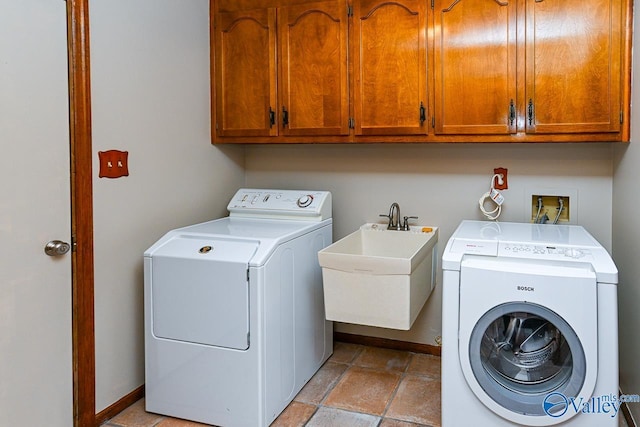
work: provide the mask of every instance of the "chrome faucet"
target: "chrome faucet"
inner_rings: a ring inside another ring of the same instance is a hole
[[[389,220],[388,229],[391,229],[400,230],[400,208],[398,203],[394,202],[390,207],[389,216]]]
[[[419,217],[411,216],[404,216],[404,222],[401,222],[400,217],[401,219],[400,207],[398,203],[394,202],[391,206],[388,215],[380,214],[381,217],[388,217],[389,221],[387,228],[388,230],[403,231],[407,231],[411,229],[408,223],[408,219],[416,219]]]

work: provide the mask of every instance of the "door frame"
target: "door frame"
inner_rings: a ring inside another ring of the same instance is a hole
[[[67,6],[68,59],[69,75],[69,117],[70,139],[71,194],[72,286],[72,352],[73,384],[73,418],[75,427],[96,426],[95,393],[95,342],[94,319],[94,272],[92,166],[91,111],[89,20],[89,0],[66,0]]]

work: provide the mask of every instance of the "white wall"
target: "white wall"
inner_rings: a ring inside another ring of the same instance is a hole
[[[640,139],[637,131],[632,133],[632,141],[629,146],[616,148],[616,169],[614,177],[613,256],[619,271],[618,299],[619,303],[619,337],[620,387],[624,394],[640,394],[640,370],[637,365],[640,358],[640,341],[637,334],[640,329],[640,311],[638,307],[640,300],[640,271],[638,242],[640,242],[640,203],[638,199],[638,169],[640,165]],[[632,402],[629,406],[636,420],[640,420],[640,406]],[[634,122],[638,123],[640,112],[633,112]],[[636,103],[640,102],[638,91],[634,90],[634,97]]]
[[[169,229],[225,215],[227,201],[244,182],[243,164],[244,156],[242,147],[212,147],[210,143],[208,0],[111,0],[90,2],[94,175],[96,370],[96,411],[99,412],[144,383],[143,314],[143,283],[142,262],[144,250]],[[98,178],[98,152],[110,149],[129,151],[129,177],[116,179]]]
[[[380,221],[379,214],[387,214],[392,201],[400,204],[402,214],[419,216],[418,224],[440,226],[440,255],[449,237],[462,219],[483,219],[478,207],[478,198],[488,190],[494,167],[507,167],[509,189],[502,192],[506,199],[500,221],[527,221],[526,195],[529,188],[558,188],[576,190],[578,197],[578,224],[585,226],[606,248],[611,249],[612,153],[611,144],[597,144],[517,144],[347,145],[309,145],[247,146],[246,169],[247,186],[255,187],[318,189],[331,190],[333,197],[334,241],[343,237],[365,223]],[[441,295],[439,285],[409,332],[338,324],[336,330],[350,333],[432,344],[441,333]]]
[[[636,66],[633,72],[634,85],[632,92],[632,123],[630,144],[616,146],[614,159],[613,214],[613,256],[619,270],[619,285],[618,289],[619,305],[619,316],[620,386],[623,393],[630,394],[640,394],[640,371],[638,363],[640,359],[640,341],[637,334],[640,329],[640,311],[638,307],[640,300],[640,266],[639,261],[640,223],[640,204],[638,186],[640,163],[640,130],[637,126],[640,122],[640,89],[636,86],[640,79],[640,68]],[[632,403],[628,405],[636,421],[640,421],[640,404]],[[634,33],[634,52],[640,51],[640,38]],[[640,19],[636,13],[634,20],[635,28],[639,25]]]

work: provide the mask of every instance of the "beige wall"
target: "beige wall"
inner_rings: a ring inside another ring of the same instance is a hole
[[[630,394],[640,394],[640,372],[638,361],[640,357],[640,341],[637,336],[640,329],[640,311],[638,307],[640,300],[640,266],[639,262],[640,222],[640,193],[638,189],[640,162],[640,131],[637,126],[640,122],[640,91],[635,84],[632,94],[632,115],[631,144],[616,146],[614,159],[613,214],[613,255],[619,270],[619,316],[620,386],[623,393]],[[640,404],[632,403],[629,406],[636,422],[640,421]],[[640,68],[635,67],[632,79],[636,82],[640,81]],[[636,34],[634,38],[634,51],[639,52],[640,40]],[[636,13],[633,23],[637,29],[640,19]]]
[[[618,298],[619,302],[619,337],[620,387],[624,394],[640,394],[640,371],[638,363],[640,359],[640,340],[638,336],[640,329],[640,310],[638,309],[640,300],[640,260],[638,247],[640,240],[640,220],[638,214],[640,207],[638,186],[640,158],[639,135],[637,131],[632,133],[632,142],[629,146],[616,148],[616,169],[614,177],[613,234],[613,256],[619,270]],[[640,420],[640,405],[632,403],[628,405],[636,420]],[[636,124],[640,118],[639,112],[634,112]],[[636,89],[634,97],[640,103]]]
[[[169,229],[225,215],[227,202],[244,181],[242,147],[214,147],[210,146],[208,0],[111,0],[90,2],[91,20],[94,172],[96,371],[96,411],[99,412],[144,383],[143,314],[143,251]],[[129,177],[112,180],[98,177],[97,152],[110,149],[129,151]]]
[[[574,190],[578,197],[578,223],[584,226],[607,248],[611,248],[612,150],[611,144],[514,144],[436,144],[430,145],[341,145],[248,146],[246,158],[246,178],[248,186],[261,187],[317,189],[331,190],[333,197],[334,241],[343,237],[365,223],[380,221],[379,214],[387,213],[392,202],[400,203],[402,214],[419,216],[418,224],[440,226],[439,247],[440,253],[459,222],[464,219],[483,219],[478,207],[478,199],[488,188],[494,167],[507,167],[509,189],[503,192],[506,199],[500,221],[527,221],[526,194],[530,188],[558,188]],[[338,331],[430,344],[434,344],[441,331],[441,293],[439,285],[409,332],[340,324],[335,327]],[[441,282],[441,270],[437,278]]]

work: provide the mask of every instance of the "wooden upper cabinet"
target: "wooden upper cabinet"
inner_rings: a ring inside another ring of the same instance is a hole
[[[228,13],[216,13],[214,34],[216,39],[215,51],[216,99],[216,107],[215,128],[218,136],[262,136],[277,135],[278,128],[275,121],[276,95],[276,54],[275,50],[276,26],[276,9],[265,9]]]
[[[623,0],[527,0],[526,5],[526,133],[556,133],[620,132],[621,127],[622,102],[621,97],[621,63],[623,27]]]
[[[354,0],[353,5],[351,56],[353,61],[354,87],[354,97],[355,135],[400,135],[427,134],[428,129],[427,62],[426,44],[427,40],[427,0]]]
[[[517,51],[516,30],[516,0],[436,0],[434,6],[434,94],[435,134],[511,134],[517,131],[516,60]]]
[[[212,86],[214,142],[264,143],[269,142],[534,142],[629,141],[630,126],[632,0],[211,0],[212,26]]]
[[[212,12],[214,10],[221,12],[231,12],[261,9],[276,8],[301,4],[317,2],[319,0],[215,0],[216,9],[211,8]]]
[[[347,51],[348,21],[346,2],[331,0],[322,2],[278,8],[278,41],[280,54],[279,59],[279,106],[281,135],[349,135],[349,107]]]

